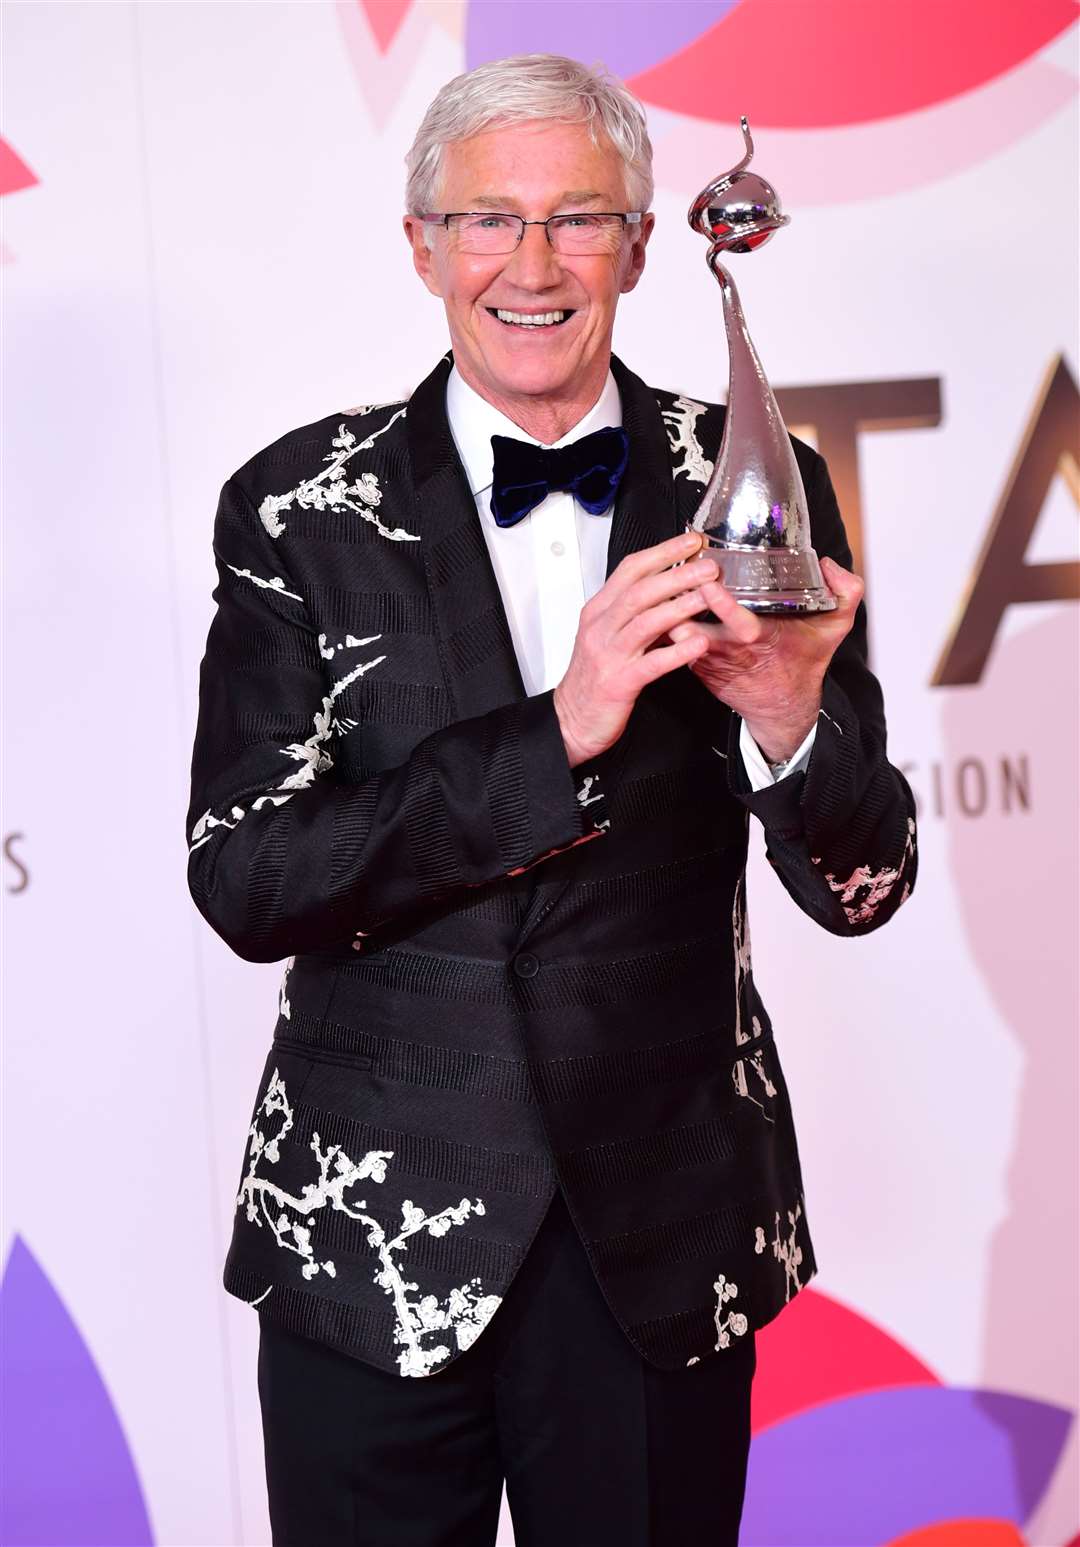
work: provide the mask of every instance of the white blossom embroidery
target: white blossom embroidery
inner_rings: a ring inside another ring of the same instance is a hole
[[[584,775],[582,785],[575,791],[575,797],[580,807],[584,808],[591,804],[602,802],[604,798],[598,775]],[[610,817],[599,821],[594,821],[591,831],[582,838],[574,841],[580,842],[600,831],[610,828]],[[511,871],[511,876],[521,871]],[[559,850],[553,850],[548,853],[562,852]],[[592,793],[594,784],[597,792]]]
[[[387,658],[384,654],[369,661],[358,664],[354,669],[332,684],[329,694],[323,698],[322,707],[314,716],[315,731],[302,743],[293,743],[280,749],[284,755],[289,756],[302,765],[297,772],[288,776],[276,789],[298,789],[308,787],[319,773],[333,767],[333,759],[325,749],[325,744],[334,730],[341,728],[342,722],[336,721],[332,711],[335,700],[352,682]]]
[[[360,452],[367,449],[399,419],[407,412],[403,406],[383,426],[361,441],[342,423],[331,442],[332,450],[323,458],[329,465],[313,477],[302,481],[294,488],[282,494],[267,494],[259,506],[259,515],[266,532],[276,540],[287,528],[281,517],[282,513],[292,508],[340,511],[349,509],[373,525],[382,536],[392,541],[419,541],[419,537],[399,527],[389,528],[381,522],[376,512],[384,497],[378,478],[372,471],[362,472],[349,483],[344,465]]]
[[[286,962],[281,983],[279,989],[279,1014],[286,1019],[291,1019],[291,1006],[287,994],[287,988],[289,976],[296,958],[292,955]]]
[[[599,788],[595,795],[591,794],[592,786],[599,783],[597,776],[588,774],[584,779],[581,788],[575,793],[578,804],[583,807],[602,800],[603,796]]]
[[[825,879],[832,891],[839,894],[842,907],[849,923],[855,925],[868,922],[873,919],[880,905],[889,895],[914,852],[915,822],[908,817],[905,848],[899,864],[896,868],[886,867],[872,873],[868,865],[858,866],[846,880],[839,880],[832,874],[826,872]],[[902,903],[909,894],[910,888],[906,887],[901,897]],[[812,862],[820,867],[821,859],[812,857]]]
[[[241,569],[226,563],[226,567],[239,577],[247,579],[257,587],[270,590],[280,595],[303,602],[303,597],[286,589],[284,580],[279,577],[274,577],[267,579],[255,575],[248,569]]]
[[[292,798],[291,794],[278,795],[272,794],[263,794],[253,800],[249,808],[233,805],[225,817],[215,817],[209,809],[196,821],[192,830],[189,853],[209,840],[217,828],[234,829],[246,814],[248,809],[253,811],[261,809],[263,805],[268,803],[275,806],[282,805]]]
[[[737,882],[733,902],[732,924],[735,986],[735,1043],[740,1046],[763,1034],[760,1019],[756,1016],[751,1016],[751,1032],[743,1029],[744,988],[751,976],[751,950],[745,891],[745,877],[741,876]]]
[[[343,650],[361,647],[382,638],[381,633],[373,636],[357,637],[347,633],[345,640],[334,643],[329,642],[326,633],[319,633],[318,638],[318,645],[321,657],[328,660],[332,660],[336,654]]]
[[[797,1221],[802,1215],[801,1203],[796,1201],[794,1210],[787,1210],[787,1218],[791,1228],[789,1237],[781,1241],[780,1232],[780,1211],[775,1212],[773,1255],[785,1267],[785,1303],[790,1300],[793,1288],[796,1292],[803,1287],[799,1279],[798,1271],[803,1259],[802,1249],[797,1243]],[[764,1250],[764,1229],[759,1226],[756,1230],[755,1251]]]
[[[346,1195],[362,1180],[384,1183],[392,1151],[373,1150],[355,1163],[339,1144],[323,1149],[318,1132],[313,1132],[309,1146],[318,1164],[318,1176],[295,1197],[259,1171],[260,1161],[273,1165],[281,1159],[281,1146],[295,1123],[284,1081],[275,1067],[250,1129],[249,1165],[237,1198],[237,1209],[244,1208],[247,1220],[259,1227],[268,1226],[278,1246],[302,1258],[301,1275],[308,1281],[322,1272],[335,1278],[335,1262],[316,1258],[312,1236],[318,1211],[329,1206],[368,1227],[366,1237],[381,1263],[372,1280],[392,1298],[395,1315],[394,1342],[402,1346],[397,1361],[402,1376],[423,1376],[451,1355],[447,1342],[427,1343],[433,1333],[451,1333],[460,1351],[471,1347],[501,1302],[501,1296],[483,1293],[479,1277],[451,1290],[445,1301],[432,1294],[410,1300],[418,1284],[405,1279],[393,1255],[406,1249],[407,1240],[422,1230],[437,1238],[468,1219],[469,1214],[484,1215],[483,1200],[466,1198],[431,1215],[407,1198],[403,1201],[401,1227],[392,1235],[368,1212],[366,1200]],[[280,1113],[281,1124],[270,1138],[260,1126],[261,1119],[271,1120]]]
[[[279,749],[281,753],[302,765],[273,788],[286,794],[263,793],[254,799],[248,809],[238,804],[232,806],[229,813],[233,820],[214,817],[210,809],[198,819],[192,830],[189,852],[205,843],[218,827],[235,828],[249,810],[259,810],[266,801],[278,806],[291,798],[291,794],[312,784],[317,775],[333,767],[333,760],[325,745],[332,733],[344,734],[358,723],[354,718],[336,716],[332,709],[338,696],[359,677],[386,659],[385,654],[360,663],[343,677],[334,682],[314,717],[314,732],[302,743],[293,743]]]
[[[717,1302],[714,1314],[714,1322],[717,1334],[716,1350],[729,1347],[731,1334],[742,1337],[748,1329],[747,1317],[743,1314],[731,1311],[721,1320],[724,1306],[728,1300],[735,1298],[738,1293],[738,1287],[721,1273],[713,1284],[713,1288],[717,1295]]]
[[[777,1088],[765,1072],[762,1050],[760,1048],[751,1055],[736,1060],[732,1070],[732,1077],[737,1093],[760,1107],[767,1122],[773,1123],[774,1119],[764,1102],[751,1095],[746,1070],[747,1064],[762,1084],[765,1097],[772,1098],[777,1095]]]
[[[780,1211],[775,1212],[775,1236],[772,1244],[774,1257],[785,1266],[786,1290],[785,1303],[790,1300],[792,1292],[802,1288],[798,1274],[803,1258],[802,1250],[797,1243],[797,1222],[802,1214],[801,1203],[796,1201],[794,1210],[788,1210],[787,1216],[791,1229],[788,1239],[780,1240]],[[744,1314],[731,1311],[723,1318],[725,1304],[738,1295],[737,1285],[720,1273],[712,1287],[717,1296],[714,1318],[717,1335],[716,1350],[729,1347],[731,1335],[742,1336],[748,1329],[748,1320]],[[764,1228],[758,1225],[755,1229],[754,1252],[759,1255],[765,1251],[767,1243]],[[700,1362],[700,1356],[693,1356],[686,1361],[687,1367]]]
[[[706,485],[713,471],[714,463],[706,457],[696,434],[696,419],[706,411],[706,405],[679,394],[670,407],[665,407],[661,399],[660,406],[673,455],[683,454],[684,460],[673,467],[673,478],[684,472],[690,480]]]
[[[388,407],[398,407],[402,400],[397,399],[380,403],[361,405],[341,410],[347,417],[364,416]],[[386,425],[384,429],[390,427]]]

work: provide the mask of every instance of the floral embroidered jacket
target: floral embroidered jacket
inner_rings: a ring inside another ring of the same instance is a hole
[[[215,522],[216,607],[202,664],[188,825],[190,891],[207,922],[246,960],[289,959],[245,1145],[224,1287],[282,1324],[405,1377],[437,1373],[481,1335],[511,1283],[556,1187],[562,1189],[610,1309],[645,1360],[671,1370],[714,1356],[775,1316],[816,1271],[790,1103],[771,1023],[753,982],[743,883],[749,818],[760,818],[774,869],[797,905],[832,933],[856,936],[881,926],[911,892],[916,870],[914,799],[888,759],[881,692],[866,663],[864,610],[831,665],[809,768],[754,794],[738,752],[738,720],[685,668],[645,688],[620,741],[593,762],[569,769],[550,692],[525,696],[494,572],[444,412],[449,353],[406,402],[349,409],[289,433],[246,463],[224,486]],[[613,357],[631,458],[612,514],[608,575],[625,555],[679,533],[695,509],[719,446],[724,409],[649,387]],[[851,563],[825,462],[796,440],[818,552]]]

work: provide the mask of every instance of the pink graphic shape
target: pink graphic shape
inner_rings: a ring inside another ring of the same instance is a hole
[[[21,190],[37,184],[39,180],[6,139],[0,136],[0,196]]]
[[[413,0],[359,0],[379,49],[382,54],[387,53]]]
[[[410,0],[386,0],[386,11],[379,15],[378,30],[370,18],[371,6],[365,7],[364,0],[333,0],[344,48],[360,93],[377,130],[382,130],[389,121],[415,71],[418,52],[431,24],[432,10],[412,5]]]
[[[883,1329],[822,1292],[807,1287],[785,1309],[784,1313],[757,1333],[758,1363],[752,1388],[752,1429],[755,1434],[805,1409],[857,1393],[888,1387],[940,1384],[937,1376],[917,1356]]]
[[[649,103],[707,120],[733,120],[745,112],[756,127],[801,128],[872,122],[924,108],[981,86],[1028,58],[1077,21],[1074,0],[1029,0],[988,10],[984,0],[896,0],[890,4],[860,0],[822,0],[788,5],[777,0],[745,0],[700,38],[666,60],[633,77],[628,84]],[[777,47],[778,29],[782,29],[783,47]]]

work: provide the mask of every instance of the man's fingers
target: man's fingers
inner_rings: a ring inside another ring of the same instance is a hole
[[[822,574],[829,588],[837,598],[839,605],[838,610],[844,613],[854,613],[862,599],[865,589],[864,581],[853,572],[847,570],[830,557],[826,556],[821,559]]]
[[[700,554],[704,540],[701,533],[682,533],[650,548],[636,550],[623,558],[601,588],[586,605],[595,613],[604,613],[616,603],[627,604],[628,593],[641,583],[674,571],[678,573],[679,579],[669,579],[671,593],[680,590],[691,582],[684,567]]]
[[[737,602],[731,592],[719,581],[705,581],[701,586],[702,593],[716,617],[733,639],[745,644],[757,643],[763,633],[764,625],[761,619]]]
[[[649,548],[635,551],[625,557],[616,568],[628,583],[668,568],[675,564],[696,556],[701,551],[704,541],[701,533],[682,533]]]

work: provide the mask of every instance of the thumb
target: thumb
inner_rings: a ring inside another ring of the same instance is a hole
[[[864,595],[865,587],[863,580],[855,573],[844,568],[830,557],[826,556],[821,559],[822,573],[828,587],[838,599],[838,611],[844,614],[853,615]]]

